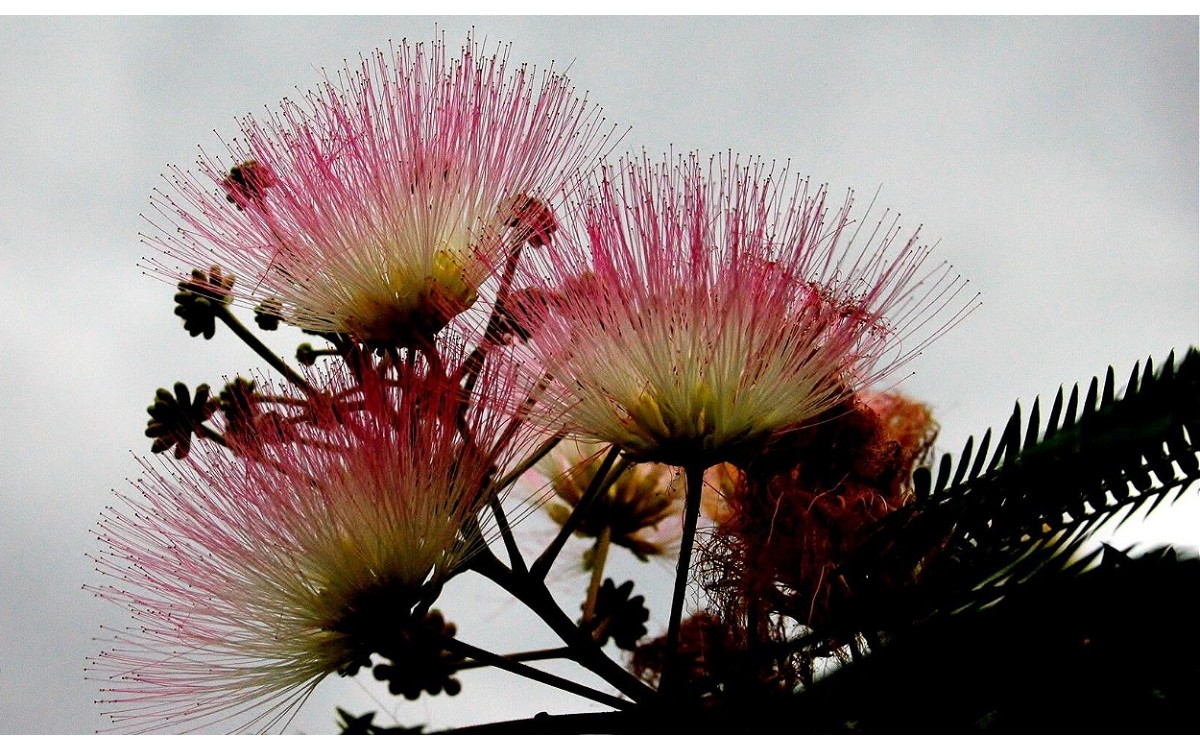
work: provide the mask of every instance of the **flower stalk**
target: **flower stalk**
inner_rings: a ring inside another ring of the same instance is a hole
[[[239,338],[274,369],[311,398],[318,395],[306,379],[294,370],[268,347],[233,314],[227,305],[221,305],[215,307],[215,315]]]
[[[594,616],[597,596],[603,579],[603,574],[612,537],[612,530],[611,526],[605,526],[593,545],[592,550],[591,563],[592,567],[589,585],[583,608],[582,620],[585,625],[591,622]]]
[[[700,510],[701,492],[703,487],[705,468],[697,465],[685,467],[686,487],[685,516],[673,591],[666,641],[666,659],[659,685],[659,694],[670,700],[676,688],[680,667],[678,663],[679,634],[684,603],[691,572],[691,560]]]
[[[577,663],[593,672],[636,703],[644,703],[655,699],[656,691],[609,658],[586,631],[582,630],[563,612],[535,570],[522,576],[507,568],[488,551],[475,557],[470,564],[471,569],[491,580],[535,613],[558,635],[572,652],[572,657]]]
[[[581,523],[588,508],[605,489],[611,473],[613,480],[624,467],[620,467],[616,473],[611,471],[620,453],[619,446],[612,446],[606,453],[595,475],[585,491],[583,497],[556,536],[534,563],[530,571],[533,578],[537,580],[543,580],[567,541]]]
[[[637,704],[617,698],[598,690],[574,682],[558,676],[530,666],[523,661],[509,657],[495,654],[453,638],[445,637],[444,641],[448,648],[464,656],[469,657],[482,664],[498,668],[511,673],[585,698],[610,707],[625,710],[633,707]]]

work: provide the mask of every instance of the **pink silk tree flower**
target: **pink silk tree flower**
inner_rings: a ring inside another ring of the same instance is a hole
[[[480,286],[517,245],[543,243],[554,226],[545,201],[561,195],[563,184],[605,150],[610,133],[596,107],[577,95],[564,76],[509,65],[506,50],[487,57],[469,37],[459,59],[451,59],[444,41],[380,51],[297,101],[285,100],[265,120],[243,119],[241,136],[229,145],[231,162],[202,155],[197,175],[174,169],[172,195],[158,193],[152,202],[169,223],[146,241],[162,253],[146,261],[152,273],[175,280],[215,265],[240,279],[232,295],[240,303],[281,305],[283,320],[311,331],[346,334],[375,345],[409,345],[425,342],[475,301]],[[213,289],[222,298],[229,290]]]
[[[922,271],[929,252],[913,235],[905,240],[892,216],[864,229],[850,220],[850,202],[831,211],[825,190],[754,160],[741,165],[731,156],[703,165],[693,156],[659,165],[626,162],[605,172],[562,218],[563,227],[539,263],[529,265],[523,283],[551,302],[524,310],[532,355],[553,380],[542,403],[556,416],[564,415],[568,431],[581,437],[619,445],[632,459],[703,468],[746,457],[901,365],[963,315],[971,303],[955,304],[965,282],[944,264]]]
[[[682,474],[677,468],[660,464],[642,463],[627,468],[588,507],[576,532],[578,536],[598,538],[607,533],[614,544],[627,548],[640,560],[677,553],[680,528],[678,523],[684,504],[684,486]],[[600,467],[606,445],[567,440],[562,442],[535,466],[536,473],[548,481],[553,494],[544,507],[555,522],[564,525],[581,500]]]
[[[290,421],[295,430],[226,431],[227,450],[202,440],[181,463],[142,461],[143,472],[122,508],[108,508],[99,524],[97,568],[109,582],[93,592],[128,609],[136,625],[107,633],[104,652],[93,659],[89,672],[100,680],[115,731],[198,730],[236,718],[239,730],[267,730],[285,724],[320,680],[331,673],[353,674],[378,654],[406,666],[397,655],[407,628],[416,628],[443,582],[488,541],[494,526],[486,509],[496,494],[493,478],[532,438],[514,422],[512,406],[526,397],[515,389],[511,368],[488,366],[475,386],[475,402],[460,415],[462,391],[446,377],[408,372],[386,380],[367,371],[361,386],[344,374],[331,380],[331,391],[343,395]]]
[[[682,528],[680,524],[685,501],[685,485],[683,473],[678,467],[655,463],[638,463],[626,467],[585,511],[575,533],[581,537],[599,538],[608,529],[612,543],[626,548],[643,562],[654,556],[671,557],[677,556]],[[568,439],[558,445],[536,464],[527,482],[532,491],[547,498],[543,506],[555,523],[564,525],[581,500],[600,467],[607,445]],[[702,499],[706,514],[714,523],[722,520],[729,512],[724,495],[735,487],[731,466],[715,466],[706,473]]]

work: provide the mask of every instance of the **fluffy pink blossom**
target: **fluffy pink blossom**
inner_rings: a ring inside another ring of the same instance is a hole
[[[269,298],[281,303],[286,321],[313,331],[349,334],[371,343],[408,344],[430,336],[474,302],[479,288],[515,244],[531,238],[538,245],[544,202],[562,194],[563,181],[599,155],[609,136],[597,109],[578,96],[564,76],[509,65],[506,51],[487,57],[470,38],[458,59],[451,59],[444,41],[380,51],[297,101],[286,100],[264,120],[243,119],[241,137],[229,145],[231,161],[202,156],[198,176],[175,169],[173,195],[159,194],[153,202],[170,224],[147,241],[163,253],[147,262],[155,274],[184,279],[191,269],[217,265],[239,277],[235,298],[250,305]]]
[[[575,534],[585,537],[600,537],[607,527],[614,544],[625,547],[643,561],[652,556],[673,557],[678,554],[685,497],[684,473],[680,468],[663,464],[642,462],[626,466],[608,488],[593,501],[584,515]],[[565,523],[578,504],[602,463],[602,458],[609,446],[567,438],[536,464],[528,483],[539,498],[551,493],[544,506],[553,520],[560,525]],[[732,468],[724,464],[712,467],[706,474],[701,500],[706,515],[712,522],[720,522],[728,512],[724,495],[733,489]]]
[[[677,468],[659,464],[642,463],[626,467],[603,493],[589,506],[576,532],[579,536],[598,537],[607,532],[613,543],[627,548],[643,561],[651,556],[677,554],[684,497],[683,473]],[[544,507],[557,524],[563,525],[580,502],[598,470],[607,446],[566,439],[536,465],[536,473],[547,481],[553,493]]]
[[[755,161],[739,164],[732,156],[703,165],[695,156],[663,164],[627,163],[606,172],[565,218],[553,245],[524,281],[550,303],[524,311],[524,326],[534,332],[528,346],[554,379],[543,402],[578,436],[620,445],[633,458],[676,465],[713,465],[762,447],[764,441],[823,413],[856,389],[896,369],[955,321],[968,306],[952,302],[965,283],[944,264],[924,270],[928,252],[913,235],[905,239],[893,217],[866,228],[851,221],[850,202],[831,210],[826,190]]]
[[[491,525],[485,508],[494,491],[493,475],[529,442],[512,418],[512,406],[525,397],[514,389],[509,370],[488,366],[476,386],[477,401],[457,425],[461,392],[441,378],[410,373],[388,381],[369,375],[360,387],[343,375],[331,383],[344,397],[298,424],[293,431],[227,432],[232,451],[203,440],[182,463],[145,461],[133,495],[104,513],[97,534],[103,547],[95,562],[109,583],[94,589],[99,596],[122,605],[132,614],[135,626],[106,635],[106,649],[94,660],[89,672],[104,681],[105,702],[115,730],[201,729],[237,717],[241,729],[266,730],[286,722],[323,676],[363,666],[377,646],[378,633],[397,633],[417,600],[428,595],[487,541]]]

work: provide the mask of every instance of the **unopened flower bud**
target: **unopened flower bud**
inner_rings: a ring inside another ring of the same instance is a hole
[[[239,210],[243,210],[252,203],[261,207],[265,199],[266,190],[276,184],[275,175],[269,167],[255,160],[249,160],[232,167],[228,176],[222,183],[228,201],[235,204]]]
[[[202,425],[217,409],[217,401],[210,399],[210,388],[206,383],[198,386],[193,397],[184,383],[176,383],[172,391],[162,388],[157,390],[154,402],[146,409],[150,417],[144,434],[153,439],[151,452],[160,453],[174,447],[175,458],[181,460],[187,457],[191,447],[192,434],[203,435]]]
[[[298,346],[296,354],[296,359],[301,365],[308,366],[314,365],[318,356],[315,349],[308,343],[303,343]]]
[[[523,194],[518,194],[511,199],[505,208],[509,213],[505,220],[507,226],[517,229],[518,233],[534,248],[541,247],[549,242],[550,237],[558,227],[553,212],[547,204],[536,198]]]
[[[208,273],[197,269],[192,271],[191,278],[178,284],[178,291],[174,297],[176,305],[174,312],[184,320],[185,328],[191,336],[202,336],[206,339],[211,339],[215,333],[216,307],[228,305],[232,298],[230,293],[234,285],[234,275],[224,274],[219,266],[212,266]]]
[[[267,298],[255,308],[255,322],[262,330],[269,331],[277,330],[279,324],[282,320],[282,304],[278,299],[272,298]]]
[[[649,618],[649,611],[645,606],[645,599],[643,595],[633,596],[634,581],[628,581],[617,587],[612,578],[606,578],[598,592],[594,616],[591,621],[596,627],[594,634],[602,647],[611,637],[618,647],[625,650],[633,650],[639,640],[647,634],[646,624]]]

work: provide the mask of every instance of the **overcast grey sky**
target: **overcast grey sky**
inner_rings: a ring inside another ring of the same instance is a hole
[[[0,732],[89,732],[101,726],[82,669],[101,625],[124,626],[123,613],[80,589],[97,581],[84,554],[96,547],[89,531],[150,443],[141,435],[154,389],[182,380],[192,385],[259,368],[257,358],[224,331],[208,342],[189,338],[171,312],[173,288],[138,271],[143,214],[167,164],[192,164],[201,145],[219,153],[217,134],[234,136],[238,114],[257,113],[320,82],[322,73],[394,39],[430,40],[438,26],[455,49],[473,25],[480,40],[512,42],[512,59],[563,70],[616,122],[632,129],[616,151],[727,151],[787,161],[837,194],[849,187],[899,212],[981,291],[984,306],[915,361],[903,389],[932,405],[943,428],[941,449],[957,452],[967,436],[1004,423],[1017,397],[1024,403],[1115,365],[1123,376],[1139,360],[1198,342],[1197,18],[886,19],[734,18],[312,18],[8,19],[0,21],[0,278],[0,325],[8,359],[0,374],[3,450],[0,454]],[[383,702],[402,723],[484,720],[589,706],[525,684],[473,674],[455,701]],[[482,588],[464,587],[442,602],[464,636],[507,651],[529,646],[519,607]],[[335,702],[357,711],[377,708],[362,690],[343,681],[313,696],[292,729],[332,732]],[[1187,498],[1191,513],[1176,513],[1145,534],[1200,546],[1196,498]],[[650,566],[651,589],[670,579],[663,566]],[[563,574],[566,590],[580,581]]]

